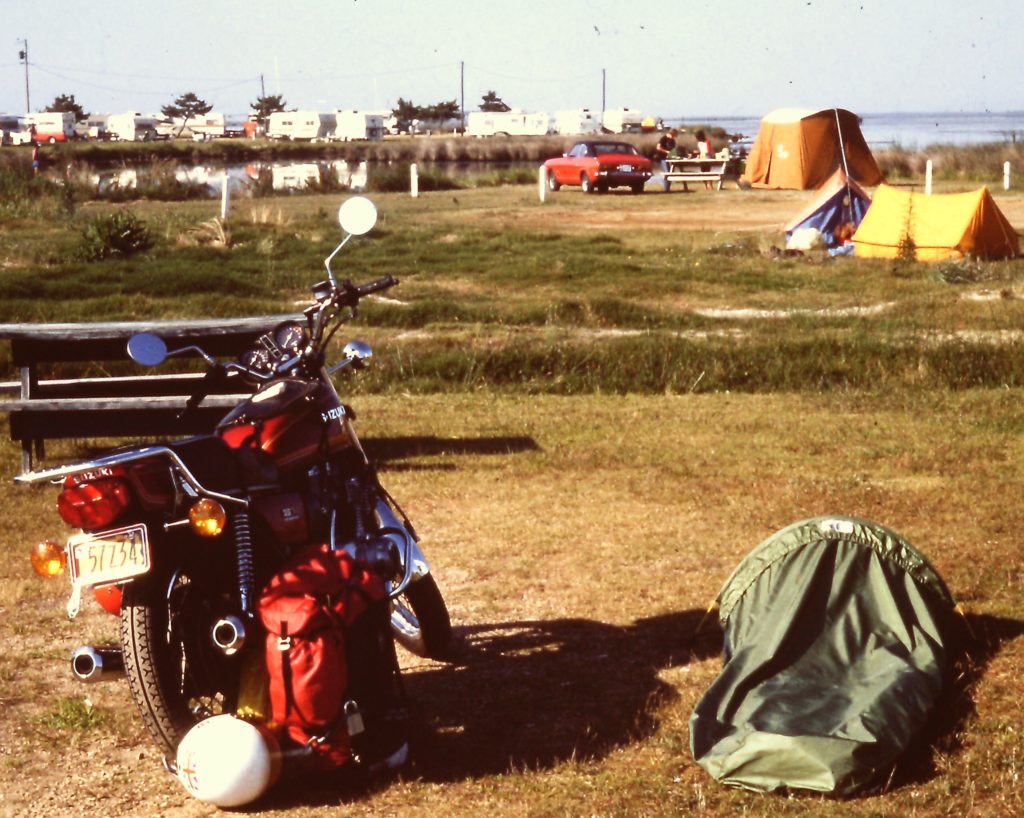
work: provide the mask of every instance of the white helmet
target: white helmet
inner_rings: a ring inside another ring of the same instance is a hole
[[[251,723],[227,714],[222,714],[200,721],[189,730],[178,746],[176,758],[176,775],[186,789],[199,800],[221,807],[233,807],[249,803],[264,793],[275,781],[280,771],[280,751],[276,741],[270,733]]]

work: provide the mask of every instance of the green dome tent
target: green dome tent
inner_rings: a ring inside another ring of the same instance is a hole
[[[941,577],[925,558],[900,536],[879,525],[850,517],[820,517],[791,525],[762,542],[738,566],[717,597],[724,636],[724,668],[696,706],[690,721],[691,748],[698,763],[721,783],[754,790],[803,789],[849,796],[885,782],[895,762],[922,732],[949,688],[958,640],[956,604]]]

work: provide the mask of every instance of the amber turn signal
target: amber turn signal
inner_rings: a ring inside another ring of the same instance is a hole
[[[217,537],[223,532],[226,522],[226,513],[224,507],[217,501],[207,498],[203,498],[194,503],[189,512],[189,521],[194,531],[199,535],[205,537]]]
[[[52,541],[46,541],[36,545],[33,549],[31,555],[31,565],[38,575],[49,578],[57,576],[63,572],[66,566],[66,552],[64,547]]]

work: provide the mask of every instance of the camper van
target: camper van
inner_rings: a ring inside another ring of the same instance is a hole
[[[593,134],[601,132],[601,118],[587,108],[555,111],[553,125],[555,133],[564,134]]]
[[[187,129],[195,140],[203,140],[225,136],[225,118],[223,113],[215,112],[210,112],[206,114],[189,117],[187,121],[182,118],[176,118],[172,120],[175,134]]]
[[[292,111],[290,112],[275,112],[270,115],[267,128],[267,136],[272,139],[299,140],[320,140],[328,138],[334,131],[336,126],[336,116],[332,113],[322,113],[315,111]]]
[[[23,117],[16,115],[0,114],[0,145],[23,145],[31,143],[31,133],[29,127]]]
[[[126,113],[111,115],[107,121],[107,130],[110,138],[122,141],[149,141],[157,138],[157,127],[160,121],[154,116],[149,116],[136,112],[126,112]]]
[[[98,140],[108,139],[107,123],[109,118],[109,114],[89,114],[87,118],[76,123],[75,130],[76,136],[83,139]]]
[[[549,116],[545,113],[527,113],[520,110],[514,110],[505,112],[472,112],[468,115],[467,134],[472,136],[517,135],[546,135],[549,131]]]
[[[34,127],[35,131],[34,138],[37,143],[52,143],[69,141],[74,137],[75,117],[72,112],[41,112],[26,114],[25,121],[30,128]]]
[[[380,114],[370,113],[354,110],[337,110],[335,114],[335,127],[332,138],[345,141],[354,140],[382,140],[384,132],[384,117]]]
[[[640,110],[627,108],[605,109],[603,116],[603,126],[605,131],[613,133],[630,133],[642,131],[644,118]]]

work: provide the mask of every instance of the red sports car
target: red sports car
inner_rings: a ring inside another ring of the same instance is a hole
[[[628,186],[636,193],[643,193],[645,182],[652,176],[651,161],[640,154],[632,144],[605,140],[587,140],[575,144],[571,150],[561,157],[547,160],[543,165],[546,169],[549,189],[556,192],[563,185],[580,185],[585,193],[602,192],[617,186]]]

